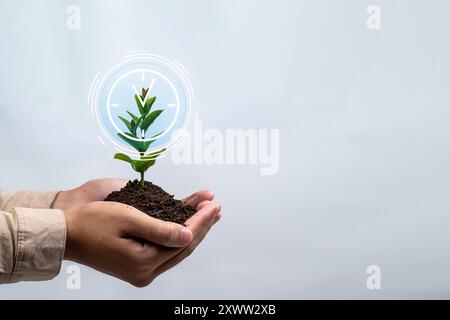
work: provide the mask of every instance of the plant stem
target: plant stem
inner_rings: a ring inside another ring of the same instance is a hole
[[[144,187],[144,183],[145,181],[144,176],[144,172],[140,172],[141,177],[140,184],[143,188]]]
[[[146,172],[140,172],[141,178],[141,179],[140,183],[141,187],[144,187],[145,183],[144,174]],[[143,130],[141,130],[141,139],[145,139],[145,135],[147,133]],[[141,158],[142,161],[143,156],[144,158],[145,152],[141,152],[140,154]]]

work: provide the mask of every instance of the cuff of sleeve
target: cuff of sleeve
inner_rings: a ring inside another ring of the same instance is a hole
[[[64,255],[65,244],[66,240],[66,222],[64,214],[62,210],[52,209],[37,209],[15,208],[18,220],[17,249],[15,256],[15,263],[11,277],[10,282],[27,281],[35,281],[48,280],[53,278],[59,273]]]
[[[12,212],[13,208],[17,207],[28,208],[46,209],[50,208],[56,197],[59,192],[60,191],[42,192],[19,191],[14,193],[6,204],[5,211]]]

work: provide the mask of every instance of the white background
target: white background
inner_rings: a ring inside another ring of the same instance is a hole
[[[218,0],[186,1],[0,0],[0,188],[12,191],[21,189],[46,190],[70,188],[96,177],[135,178],[128,166],[112,159],[113,150],[98,143],[96,123],[91,119],[87,98],[90,84],[97,71],[117,63],[130,49],[151,52],[180,61],[189,69],[198,98],[196,106],[205,128],[279,128],[281,135],[280,173],[274,176],[260,176],[257,166],[238,166],[174,165],[166,158],[152,168],[149,178],[180,197],[206,187],[216,191],[218,200],[223,204],[223,218],[194,255],[143,290],[87,268],[82,267],[82,289],[74,292],[66,288],[66,263],[57,279],[49,282],[0,286],[0,298],[430,298],[450,298],[450,121],[449,1],[376,1],[382,10],[382,30],[368,31],[366,9],[373,1],[296,1]],[[382,291],[371,291],[366,288],[366,267],[373,264],[380,265],[382,272]],[[82,12],[81,31],[69,31],[66,26],[66,7],[71,4],[80,5]]]

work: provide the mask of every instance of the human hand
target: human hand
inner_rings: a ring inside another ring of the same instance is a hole
[[[79,208],[94,201],[103,201],[111,192],[120,190],[126,185],[128,181],[123,179],[105,178],[107,179],[97,179],[89,181],[76,188],[58,193],[58,194],[53,204],[52,208],[64,210]],[[204,201],[212,201],[214,197],[213,191],[203,190],[197,192],[182,200],[186,204],[191,205],[195,207]]]
[[[196,206],[199,211],[186,222],[187,228],[177,224],[163,221],[150,217],[138,210],[123,204],[111,202],[93,202],[80,208],[65,210],[67,224],[67,237],[65,259],[78,262],[128,282],[138,287],[146,286],[162,273],[177,264],[191,253],[205,236],[214,223],[220,219],[220,206],[212,203],[208,200],[203,200],[208,192],[204,191],[195,194],[185,199],[185,203]],[[208,197],[212,200],[212,192]]]
[[[109,178],[107,179],[98,179],[89,181],[76,188],[58,193],[58,194],[53,204],[52,208],[65,210],[79,208],[89,203],[96,201],[103,201],[111,192],[121,190],[126,184],[128,180],[120,179],[115,179]]]
[[[221,219],[221,208],[219,205],[219,209],[212,222],[206,219],[206,223],[201,220],[205,220],[204,214],[202,210],[213,204],[208,200],[201,201],[201,198],[198,193],[193,195],[183,200],[187,204],[189,204],[197,208],[198,212],[193,216],[187,220],[186,225],[190,227],[193,232],[193,240],[189,245],[183,248],[167,249],[167,250],[172,252],[173,257],[155,269],[152,275],[154,278],[172,268],[192,254],[199,244],[203,241],[211,227]]]

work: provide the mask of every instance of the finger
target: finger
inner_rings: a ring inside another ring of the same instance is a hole
[[[209,231],[213,225],[219,221],[221,217],[221,212],[219,211],[211,221],[209,221],[208,225],[203,227],[202,229],[187,248],[179,250],[178,254],[177,254],[162,264],[154,270],[154,277],[156,277],[177,265],[192,253],[204,239]]]
[[[136,209],[129,207],[133,212],[129,214],[129,224],[127,230],[127,236],[138,238],[164,246],[174,248],[187,246],[193,239],[193,234],[190,229],[179,224],[164,221],[151,217]]]
[[[103,194],[110,193],[114,191],[118,191],[125,187],[128,181],[127,180],[119,179],[98,179],[97,181],[96,179],[92,186],[92,189],[97,189],[97,192]]]
[[[214,220],[214,219],[221,209],[221,205],[213,203],[209,203],[201,209],[195,214],[187,220],[185,224],[187,225],[192,232],[194,238],[196,238],[204,226],[208,225],[209,222]]]
[[[95,179],[97,180],[92,180],[82,185],[80,188],[83,193],[84,198],[87,202],[100,201],[104,200],[111,192],[118,191],[124,187],[127,183],[127,181],[122,179]]]
[[[119,189],[125,186],[128,182],[128,180],[116,178],[103,178],[101,179],[97,179],[90,181],[98,185],[107,185],[111,186],[111,189]]]
[[[200,210],[193,216],[186,221],[186,224],[192,232],[194,239],[203,234],[207,232],[216,219],[217,214],[220,210],[220,205],[214,204],[210,204]],[[158,264],[162,264],[181,252],[183,248],[174,249],[164,248],[157,248],[157,249],[153,258],[155,262],[156,259]],[[188,245],[190,246],[192,242]]]
[[[219,211],[216,216],[216,218],[215,223],[216,223],[220,220],[222,216],[222,212],[220,211]]]
[[[212,201],[214,198],[214,194],[212,191],[208,190],[202,190],[197,192],[182,200],[182,202],[186,205],[190,205],[196,208],[198,204],[203,201],[207,200]]]
[[[128,182],[128,180],[120,179],[104,179],[106,185],[109,181],[110,185],[110,190],[114,191],[118,191],[125,187]]]
[[[211,204],[211,201],[207,200],[200,202],[197,206],[196,208],[197,210],[198,211],[210,204]]]

